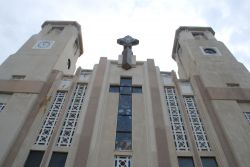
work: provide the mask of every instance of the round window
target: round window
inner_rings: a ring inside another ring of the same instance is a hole
[[[217,53],[215,49],[211,48],[204,48],[204,52],[208,54],[216,54]]]

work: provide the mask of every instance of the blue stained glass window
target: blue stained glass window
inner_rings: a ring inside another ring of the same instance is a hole
[[[125,87],[121,86],[120,89],[120,93],[123,94],[131,94],[132,92],[132,87]]]
[[[115,146],[116,150],[131,150],[132,148],[132,134],[130,133],[117,132],[116,135],[116,141]]]
[[[135,93],[142,93],[142,87],[140,86],[135,86],[132,88],[132,92]]]
[[[120,87],[115,85],[111,85],[109,89],[109,92],[118,93],[120,88]]]
[[[118,110],[118,114],[121,115],[132,115],[132,109],[130,108],[119,108]]]
[[[117,131],[122,132],[120,131],[125,132],[131,132],[132,130],[132,116],[122,116],[118,115],[117,124]]]
[[[132,78],[127,77],[126,79],[126,77],[122,77],[120,81],[120,85],[123,86],[132,86]]]
[[[132,96],[130,95],[120,95],[119,102],[119,108],[127,109],[131,109],[132,107]]]

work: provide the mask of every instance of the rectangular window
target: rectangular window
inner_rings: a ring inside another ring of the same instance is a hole
[[[132,148],[132,79],[130,78],[121,78],[120,85],[120,92],[118,109],[117,124],[116,135],[116,139],[115,146],[116,150],[131,150]]]
[[[27,159],[26,159],[24,167],[39,167],[43,157],[44,153],[44,151],[35,151],[31,150],[29,154]]]
[[[49,167],[64,167],[65,165],[65,164],[67,157],[67,153],[61,152],[54,152],[53,151],[52,156],[49,163]]]
[[[12,79],[15,80],[21,80],[25,79],[25,75],[12,75]]]
[[[132,107],[132,96],[130,95],[120,95],[118,112],[117,121],[117,127],[116,132],[117,130],[116,139],[116,149],[119,150],[131,150],[132,148]]]
[[[66,92],[60,91],[59,90],[56,94],[56,95],[53,102],[50,107],[46,117],[44,121],[43,125],[36,140],[35,144],[42,145],[48,145],[48,143],[53,132],[53,130],[57,121],[66,96]]]
[[[189,149],[186,132],[181,112],[178,105],[177,98],[174,87],[166,87],[165,90],[166,99],[169,116],[170,121],[171,125],[172,133],[177,151],[188,151]]]
[[[117,156],[119,155],[115,156],[114,161],[114,167],[132,167],[131,160],[132,159],[131,156]]]
[[[240,86],[239,83],[226,83],[227,87],[239,87]]]
[[[67,147],[71,146],[72,141],[76,128],[78,121],[79,116],[85,99],[85,96],[87,88],[87,84],[78,83],[75,88],[73,97],[72,98],[71,103],[67,111],[66,117],[65,117],[64,121],[57,144],[59,146],[67,146]]]
[[[191,157],[178,157],[178,159],[179,167],[194,167],[194,165],[193,158]]]
[[[244,114],[248,123],[250,124],[250,112],[244,112]]]
[[[207,140],[207,135],[203,124],[198,112],[198,109],[196,105],[195,100],[193,96],[184,96],[184,101],[185,105],[189,118],[190,123],[192,128],[194,137],[196,142],[197,147],[199,151],[211,151],[208,139]]]
[[[218,167],[217,163],[214,157],[201,157],[202,165],[204,167]]]

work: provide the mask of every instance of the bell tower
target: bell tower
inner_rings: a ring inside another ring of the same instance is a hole
[[[187,80],[191,82],[195,94],[200,103],[203,108],[201,112],[209,115],[210,120],[216,134],[216,138],[218,139],[217,146],[222,148],[221,156],[225,156],[226,161],[223,162],[223,164],[227,163],[230,167],[239,166],[244,163],[247,167],[250,152],[248,148],[250,147],[249,143],[250,133],[245,132],[249,130],[249,126],[245,119],[246,113],[250,111],[250,74],[244,65],[236,60],[236,59],[228,49],[222,42],[216,40],[213,29],[209,27],[180,27],[176,32],[172,56],[177,63],[179,71],[178,71],[180,79]]]
[[[8,57],[6,61],[0,66],[0,104],[1,108],[0,113],[0,130],[3,135],[1,136],[0,159],[0,165],[6,166],[10,166],[17,155],[17,151],[19,150],[25,139],[25,137],[31,128],[34,121],[39,112],[40,107],[44,105],[49,97],[48,95],[51,90],[52,85],[63,75],[73,75],[75,71],[77,58],[83,53],[81,31],[81,27],[76,21],[47,21],[43,23],[41,31],[37,34],[33,35],[16,53]]]
[[[61,71],[65,74],[73,74],[75,71],[75,65],[78,58],[83,52],[82,43],[81,33],[81,29],[80,25],[76,22],[72,21],[47,21],[42,24],[42,29],[39,33],[32,36],[16,53],[12,55],[1,65],[0,70],[0,79],[8,79],[12,78],[12,75],[19,75],[23,76],[28,80],[36,80],[45,81],[48,76],[52,70],[57,70]]]
[[[215,33],[212,28],[208,27],[180,27],[176,32],[173,50],[172,54],[172,58],[177,62],[178,68],[178,72],[181,79],[191,79],[195,75],[200,75],[203,81],[206,86],[214,86],[227,87],[227,84],[235,83],[240,85],[243,87],[249,87],[250,83],[249,73],[242,63],[238,62],[236,59],[228,49],[222,42],[216,40],[214,36]]]

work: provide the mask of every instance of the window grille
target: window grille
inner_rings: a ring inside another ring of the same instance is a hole
[[[197,147],[199,151],[211,151],[210,146],[208,141],[206,132],[204,128],[204,126],[199,115],[197,107],[195,103],[194,97],[192,96],[184,96],[184,100],[186,109],[188,113],[189,118],[191,125],[194,137],[195,137]]]
[[[188,141],[187,140],[186,131],[184,125],[183,120],[180,109],[179,108],[175,91],[176,90],[172,87],[166,87],[165,90],[167,106],[169,114],[171,124],[172,132],[176,148],[177,151],[188,151],[189,149]]]
[[[0,112],[4,111],[5,107],[6,107],[6,103],[0,103]]]
[[[48,145],[48,143],[52,134],[54,127],[58,119],[59,115],[61,109],[66,96],[66,92],[58,91],[56,94],[55,98],[52,105],[50,107],[44,122],[39,134],[36,140],[35,144],[40,145]]]
[[[75,89],[74,94],[67,112],[62,128],[60,134],[57,144],[59,146],[65,146],[69,147],[71,145],[73,136],[75,131],[80,113],[84,102],[87,86],[86,84],[77,84],[76,88]]]
[[[114,163],[114,167],[132,167],[131,161],[132,157],[130,156],[115,156]]]
[[[250,112],[244,112],[244,114],[248,123],[250,124]]]

